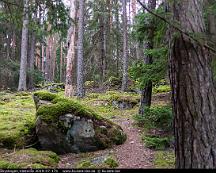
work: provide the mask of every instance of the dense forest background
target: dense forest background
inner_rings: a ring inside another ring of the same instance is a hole
[[[19,91],[32,91],[45,89],[54,92],[64,92],[64,96],[79,99],[89,99],[89,93],[99,93],[103,94],[110,90],[118,91],[118,97],[116,93],[108,99],[124,96],[123,102],[131,97],[133,103],[133,93],[140,98],[134,102],[138,105],[135,115],[135,120],[143,127],[147,121],[153,124],[159,124],[165,138],[161,139],[155,137],[144,139],[153,145],[165,142],[174,145],[177,168],[216,168],[215,138],[216,128],[215,108],[216,104],[215,98],[216,62],[215,56],[216,48],[216,2],[212,0],[184,0],[180,1],[154,0],[64,0],[0,0],[0,91],[14,92]],[[155,109],[155,97],[156,93],[167,93],[166,97],[170,104]]]

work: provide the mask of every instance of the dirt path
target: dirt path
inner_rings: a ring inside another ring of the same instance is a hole
[[[144,146],[141,140],[140,134],[140,130],[136,128],[132,125],[132,120],[128,119],[122,120],[124,119],[119,119],[115,122],[117,123],[123,128],[125,133],[127,133],[127,141],[122,145],[116,146],[114,150],[116,151],[114,152],[118,160],[119,164],[119,168],[153,168],[153,163],[152,165],[153,157],[153,151],[145,147]]]
[[[140,130],[132,125],[133,121],[130,119],[123,118],[119,118],[114,120],[113,121],[121,126],[124,130],[127,135],[127,141],[123,144],[115,147],[111,149],[101,150],[101,151],[85,153],[77,154],[73,154],[73,153],[61,156],[61,160],[59,164],[59,168],[74,168],[76,163],[80,161],[89,157],[97,157],[106,155],[111,154],[115,155],[117,159],[119,164],[119,168],[153,168],[152,159],[153,161],[153,151],[143,146],[140,135]]]

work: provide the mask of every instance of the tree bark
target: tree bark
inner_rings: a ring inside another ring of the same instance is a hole
[[[139,114],[144,115],[145,107],[149,107],[151,106],[152,90],[152,81],[149,81],[142,92],[141,93],[141,101],[140,99],[141,104],[139,110]],[[149,33],[148,31],[147,39],[144,46],[146,50],[147,49],[153,49],[153,45],[154,31],[154,27],[152,21],[150,21],[147,27],[149,28]],[[149,0],[148,3],[148,7],[150,10],[154,10],[156,7],[156,0]],[[150,55],[146,55],[148,56],[144,56],[144,63],[147,64],[152,64],[153,62],[152,56]]]
[[[28,5],[29,1],[28,0],[24,0],[23,19],[22,35],[21,52],[20,72],[19,76],[19,80],[18,91],[23,91],[27,90],[26,82],[27,70],[27,61],[28,39],[28,26],[29,22],[28,9]]]
[[[122,81],[122,85],[121,89],[122,91],[126,91],[128,87],[128,39],[127,22],[127,11],[126,7],[127,1],[125,0],[123,0],[123,70]]]
[[[69,46],[67,54],[67,60],[66,73],[65,96],[68,97],[72,97],[74,93],[74,91],[72,83],[72,72],[74,64],[75,56],[75,38],[76,30],[74,22],[69,30],[70,30],[68,37],[69,37],[68,44],[69,42]],[[70,3],[70,16],[73,21],[75,21],[76,14],[75,5],[75,0],[71,0]]]
[[[28,66],[30,71],[33,72],[34,70],[34,66],[35,54],[35,50],[36,38],[34,33],[32,33],[31,36],[30,50],[29,55],[29,66]],[[34,74],[30,73],[29,78],[29,84],[28,88],[31,89],[33,88],[33,75]]]
[[[84,0],[80,0],[79,3],[79,13],[78,30],[78,38],[77,49],[78,47],[77,54],[77,96],[80,98],[84,97],[85,93],[84,92],[84,82],[83,69],[84,71],[83,64],[83,43],[84,25],[84,5],[85,1]]]
[[[174,124],[175,132],[175,144],[176,164],[176,168],[216,168],[216,140],[215,136],[216,132],[216,110],[215,89],[213,85],[213,79],[210,65],[211,57],[209,50],[203,47],[186,36],[179,33],[179,36],[173,35],[173,45],[170,60],[170,78],[172,89],[173,107],[175,118]],[[196,0],[183,0],[179,1],[174,1],[173,9],[174,15],[174,19],[179,22],[180,27],[187,33],[202,34],[204,35],[206,31],[204,23],[203,12],[203,0],[198,1]]]

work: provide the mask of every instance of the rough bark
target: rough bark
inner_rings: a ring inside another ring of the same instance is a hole
[[[127,1],[125,0],[123,0],[123,70],[122,81],[122,85],[121,89],[122,91],[126,91],[128,87],[128,39],[127,22],[127,11],[126,7]]]
[[[22,35],[21,50],[21,54],[20,69],[19,80],[18,91],[23,91],[27,90],[26,82],[27,68],[27,61],[28,39],[28,26],[29,22],[28,9],[28,0],[24,0],[23,19]]]
[[[176,168],[216,168],[216,140],[215,136],[216,132],[216,110],[215,89],[213,85],[213,80],[210,66],[211,58],[210,51],[203,47],[186,36],[179,33],[179,36],[173,35],[173,45],[170,60],[170,78],[172,89],[173,107],[175,118],[174,124],[175,132],[175,144],[176,164]],[[174,19],[179,22],[180,28],[181,28],[188,33],[201,34],[205,34],[206,31],[204,23],[203,12],[203,0],[182,0],[180,1],[174,1],[173,9],[174,13]]]
[[[70,39],[68,40],[69,46],[67,54],[66,74],[65,91],[65,96],[68,97],[72,97],[74,93],[74,91],[72,83],[72,72],[74,64],[75,54],[75,35],[76,31],[75,24],[73,23],[69,30],[70,30],[68,37]],[[75,0],[71,0],[70,3],[70,16],[73,21],[75,21],[76,12],[75,7]]]
[[[84,78],[83,69],[84,71],[83,62],[83,43],[84,25],[84,5],[85,1],[84,0],[80,0],[79,3],[79,13],[78,30],[78,38],[77,49],[78,47],[77,54],[77,96],[80,98],[84,97],[85,93],[84,92]]]
[[[144,115],[144,113],[145,107],[149,107],[151,106],[152,88],[152,81],[149,81],[142,92],[141,93],[141,104],[139,110],[139,114]],[[144,46],[146,50],[147,49],[152,49],[153,47],[154,28],[152,21],[150,21],[148,25],[149,31],[147,37],[147,39]],[[156,7],[156,0],[149,0],[148,3],[148,7],[150,10],[154,10]],[[152,56],[150,55],[146,55],[148,56],[144,56],[144,63],[147,64],[152,64],[153,62]]]

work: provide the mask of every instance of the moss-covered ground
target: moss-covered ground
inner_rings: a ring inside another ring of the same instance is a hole
[[[34,127],[35,115],[35,107],[33,102],[31,93],[18,93],[0,92],[0,147],[5,146],[10,148],[19,147],[23,147],[27,145],[28,141],[31,137],[31,131]]]
[[[34,127],[34,123],[36,118],[36,112],[34,102],[32,97],[32,93],[26,92],[17,93],[5,92],[0,92],[0,148],[7,148],[11,149],[22,148],[28,145],[31,138],[31,132]],[[87,96],[83,99],[71,98],[76,99],[77,103],[80,103],[94,110],[95,112],[103,117],[111,120],[121,118],[125,119],[132,118],[138,112],[140,95],[139,94],[133,93],[123,93],[116,91],[109,91],[105,93],[87,93]],[[154,163],[155,168],[174,168],[174,156],[172,150],[155,150],[155,154]],[[163,106],[169,104],[169,97],[167,97],[165,92],[170,90],[169,86],[162,89],[158,86],[157,91],[156,90],[153,92],[158,94],[153,97],[153,106]],[[5,158],[0,158],[0,168],[7,168],[28,167],[28,163],[24,161],[21,161],[26,164],[12,162],[17,154],[13,154]],[[49,163],[44,163],[43,160],[44,155],[42,153],[43,157],[37,157],[41,161],[36,161],[32,158],[28,156],[31,161],[30,167],[40,168],[47,167],[55,167],[57,162]],[[136,104],[132,109],[128,109],[122,110],[117,108],[112,105],[112,101],[126,101],[131,102]],[[85,167],[85,164],[89,164],[89,159],[84,159],[77,163],[76,167]],[[62,91],[57,94],[63,96],[65,92]],[[115,164],[114,161],[110,161],[112,165]],[[141,137],[144,132],[140,132]]]

